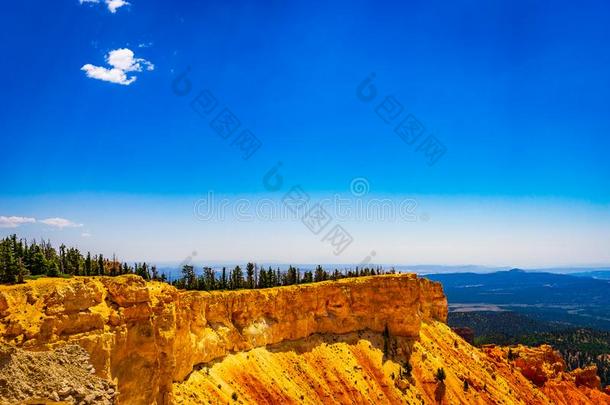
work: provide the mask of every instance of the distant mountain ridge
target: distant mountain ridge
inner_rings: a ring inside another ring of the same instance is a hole
[[[572,275],[582,277],[589,277],[597,279],[608,280],[610,280],[610,270],[595,270],[597,271],[592,271],[582,272],[572,273]]]
[[[527,314],[535,319],[563,323],[567,326],[579,326],[610,330],[610,280],[572,275],[526,271],[519,269],[484,274],[471,273],[427,274],[427,278],[441,282],[450,304],[491,304],[507,309]]]

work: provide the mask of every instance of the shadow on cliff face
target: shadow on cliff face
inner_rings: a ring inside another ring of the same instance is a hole
[[[285,342],[227,355],[223,358],[197,366],[183,382],[174,384],[176,398],[187,398],[204,402],[211,400],[221,402],[232,397],[233,393],[254,403],[279,403],[290,398],[302,403],[364,403],[373,398],[380,403],[403,403],[405,387],[400,387],[400,382],[412,381],[410,376],[411,368],[409,361],[416,341],[412,338],[397,337],[367,330],[345,334],[315,334],[303,339]]]
[[[350,345],[354,345],[361,340],[366,340],[370,345],[372,349],[376,349],[383,352],[383,361],[392,360],[401,364],[409,361],[413,346],[417,339],[413,338],[394,336],[391,333],[387,336],[367,329],[361,331],[344,334],[331,334],[333,333],[314,334],[306,338],[269,345],[263,346],[268,352],[277,353],[293,352],[300,355],[311,352],[316,349],[319,345],[328,345],[338,343],[344,343]],[[193,367],[193,371],[198,371],[207,367],[211,367],[215,364],[222,363],[227,356],[213,360],[210,362],[198,364]]]
[[[418,339],[405,337],[393,336],[390,332],[387,335],[367,330],[343,334],[314,334],[306,338],[293,341],[286,341],[276,344],[266,346],[266,350],[272,353],[293,352],[300,355],[311,352],[321,345],[331,345],[337,343],[344,343],[350,345],[356,345],[360,340],[364,340],[369,343],[371,349],[378,350],[383,353],[383,362],[390,360],[398,363],[403,364],[409,361],[414,344]]]

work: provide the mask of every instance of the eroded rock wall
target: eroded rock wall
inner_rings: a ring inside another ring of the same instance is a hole
[[[119,397],[123,403],[134,404],[170,403],[172,398],[172,382],[183,380],[192,370],[194,365],[218,359],[229,353],[306,337],[316,333],[344,333],[366,330],[382,332],[386,325],[394,336],[418,337],[422,322],[447,319],[447,303],[440,284],[408,274],[359,278],[261,290],[245,290],[225,292],[193,292],[179,291],[164,283],[147,283],[137,276],[105,277],[78,277],[70,279],[40,279],[21,285],[0,287],[0,339],[4,342],[30,349],[42,349],[69,342],[78,343],[88,351],[98,375],[118,381]]]
[[[610,397],[599,390],[599,381],[594,367],[568,373],[559,354],[546,345],[536,348],[519,346],[511,348],[512,356],[508,354],[509,348],[490,346],[481,349],[471,346],[442,322],[423,322],[418,339],[389,336],[390,347],[397,347],[389,357],[384,355],[385,339],[382,334],[369,331],[338,335],[330,334],[319,334],[306,338],[228,355],[221,360],[196,370],[185,381],[174,384],[174,397],[176,404],[221,404],[234,403],[233,397],[246,404],[401,404],[484,405],[493,404],[516,405],[610,405]],[[446,378],[442,384],[434,376],[440,367],[445,371]],[[406,372],[404,366],[408,362],[411,366],[410,372]]]

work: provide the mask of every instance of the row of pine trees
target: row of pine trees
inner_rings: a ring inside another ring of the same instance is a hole
[[[303,271],[290,265],[287,271],[283,272],[278,269],[274,270],[270,267],[259,269],[255,263],[248,263],[244,271],[239,265],[230,270],[223,267],[218,275],[211,267],[204,267],[201,275],[196,274],[194,266],[185,264],[182,269],[182,277],[172,282],[177,288],[192,290],[221,290],[254,289],[310,283],[352,277],[379,275],[386,274],[382,267],[371,268],[367,267],[344,270],[336,269],[332,272],[328,272],[318,265],[314,271],[307,270]],[[395,273],[393,269],[387,273]]]
[[[86,276],[105,275],[114,276],[124,274],[137,274],[147,279],[155,278],[162,279],[158,274],[155,266],[150,266],[145,263],[135,263],[131,265],[118,261],[115,256],[111,259],[104,258],[102,254],[91,255],[89,251],[85,256],[76,248],[69,248],[62,244],[57,251],[50,242],[42,240],[38,242],[34,240],[30,242],[24,239],[18,239],[15,234],[0,240],[0,283],[11,283],[22,282],[26,276]]]
[[[49,241],[28,241],[24,239],[18,239],[15,234],[0,240],[0,283],[10,284],[23,282],[26,277],[47,276],[51,277],[70,276],[116,276],[126,274],[136,274],[147,280],[169,281],[166,275],[158,272],[156,266],[150,266],[146,262],[129,264],[118,260],[113,256],[110,260],[101,254],[81,253],[77,248],[67,247],[63,244],[56,250]],[[218,273],[210,267],[203,267],[202,274],[198,275],[193,265],[183,265],[181,277],[170,282],[175,286],[182,289],[197,290],[220,290],[253,289],[301,284],[352,277],[376,275],[387,273],[380,267],[372,268],[366,267],[328,272],[318,265],[315,270],[302,271],[290,265],[287,271],[259,268],[255,263],[248,263],[243,271],[239,265],[228,271],[225,267]],[[394,273],[393,269],[388,273]]]

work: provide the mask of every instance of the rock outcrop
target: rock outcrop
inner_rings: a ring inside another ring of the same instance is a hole
[[[583,368],[578,368],[570,373],[574,376],[575,382],[578,387],[582,386],[598,390],[601,389],[601,380],[597,373],[598,371],[596,366],[590,366]]]
[[[55,402],[68,403],[74,402],[85,405],[113,405],[116,392],[116,387],[111,383],[92,374],[95,370],[89,362],[89,355],[83,348],[77,345],[65,345],[55,350],[43,351],[27,351],[8,345],[0,345],[0,403],[20,404],[27,400],[37,403]]]
[[[446,326],[447,303],[440,284],[408,274],[357,278],[269,289],[216,292],[180,291],[165,283],[147,282],[137,276],[105,277],[46,278],[12,286],[0,286],[0,343],[28,352],[62,353],[75,344],[85,349],[97,376],[117,385],[119,395],[107,395],[102,398],[125,404],[193,404],[235,401],[245,403],[339,403],[550,404],[610,404],[610,396],[601,391],[594,368],[565,372],[565,364],[551,347],[528,348],[521,346],[509,348],[490,346],[478,350]],[[436,378],[439,369],[443,369],[447,379],[440,383]],[[1,380],[0,385],[12,382]]]
[[[147,282],[137,276],[105,277],[77,277],[69,279],[41,279],[14,286],[0,288],[0,339],[7,343],[32,350],[42,350],[70,342],[78,344],[88,352],[98,376],[117,381],[121,402],[131,404],[171,403],[173,382],[182,380],[199,364],[222,358],[230,353],[244,351],[257,347],[305,338],[314,334],[327,333],[340,334],[362,330],[382,332],[386,326],[393,335],[416,338],[423,322],[446,321],[447,305],[440,284],[408,274],[358,278],[270,289],[221,292],[199,292],[179,291],[165,283]]]

